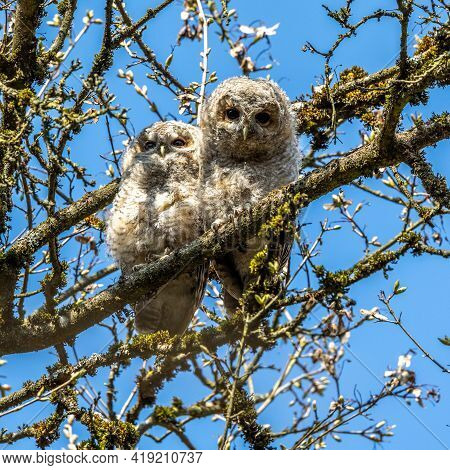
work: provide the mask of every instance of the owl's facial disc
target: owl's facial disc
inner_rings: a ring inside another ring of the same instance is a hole
[[[150,130],[149,127],[142,132],[138,138],[139,147],[141,152],[152,153],[156,150],[159,142],[158,135]]]
[[[267,127],[270,123],[272,119],[271,113],[266,111],[262,111],[255,114],[255,119],[258,124],[263,127]]]
[[[236,77],[224,81],[208,98],[200,124],[204,132],[204,142],[208,149],[209,158],[219,157],[225,160],[251,161],[263,161],[273,158],[283,152],[283,149],[290,145],[294,137],[293,131],[292,120],[289,110],[289,101],[283,91],[273,82],[261,79],[254,80],[244,77]]]
[[[191,151],[194,145],[194,141],[193,136],[186,132],[181,132],[174,132],[167,136],[165,143],[167,147],[173,151],[179,153],[177,154],[183,153],[187,151]]]
[[[167,150],[174,150],[172,149],[179,150],[185,148],[187,145],[187,140],[181,137],[171,137],[165,142],[161,143],[160,147],[159,148],[159,152],[162,158],[166,157]]]
[[[186,140],[180,137],[178,137],[173,140],[171,145],[174,147],[178,148],[182,148],[187,146],[187,144]]]
[[[236,93],[232,96],[227,94],[221,99],[217,108],[219,113],[218,121],[222,130],[232,135],[239,134],[239,137],[245,141],[258,140],[269,136],[272,132],[276,132],[280,122],[280,110],[278,104],[269,100],[267,96],[260,97],[253,95],[248,97],[248,93],[242,94]]]
[[[226,114],[226,118],[230,121],[236,121],[240,118],[241,114],[241,113],[238,108],[234,106],[231,106],[227,108],[225,114]]]
[[[146,141],[145,141],[143,146],[145,151],[150,151],[156,148],[157,144],[156,141],[152,140],[148,140]]]
[[[168,164],[177,164],[178,160],[183,159],[182,160],[194,158],[195,154],[195,138],[189,130],[182,128],[172,128],[160,134],[160,143],[157,150],[161,157],[167,160]]]

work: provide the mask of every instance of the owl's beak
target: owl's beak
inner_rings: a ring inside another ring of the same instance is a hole
[[[249,129],[247,125],[244,125],[242,132],[243,132],[243,137],[244,141],[246,141],[248,136],[248,133]]]
[[[160,154],[162,158],[164,158],[166,153],[166,149],[164,145],[161,145],[160,148]]]

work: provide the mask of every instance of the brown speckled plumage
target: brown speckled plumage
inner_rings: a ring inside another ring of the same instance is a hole
[[[301,161],[289,99],[277,84],[269,80],[235,77],[221,83],[205,103],[200,124],[203,134],[201,182],[205,212],[206,226],[230,219],[236,209],[244,209],[245,205],[254,203],[274,189],[285,185],[297,179]],[[225,301],[228,310],[233,310],[248,280],[248,265],[254,254],[264,246],[265,240],[254,238],[216,263],[216,270],[221,278],[226,292]]]
[[[201,134],[198,128],[180,122],[171,121],[157,123],[143,130],[125,151],[123,159],[123,175],[120,187],[107,222],[107,241],[111,254],[117,259],[124,274],[128,273],[137,265],[151,261],[195,239],[200,233],[198,183]],[[172,334],[184,332],[200,304],[207,279],[208,266],[204,265],[199,268],[186,270],[161,288],[154,297],[137,302],[134,306],[137,331],[146,333],[167,329]]]

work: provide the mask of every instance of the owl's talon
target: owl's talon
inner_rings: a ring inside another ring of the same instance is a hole
[[[233,214],[234,218],[238,218],[244,214],[245,213],[249,213],[251,209],[251,204],[248,202],[247,202],[242,205],[234,208],[233,210]]]
[[[226,222],[222,219],[217,219],[211,224],[211,228],[216,232],[218,232],[220,227]]]
[[[234,224],[235,218],[235,214],[233,213],[229,213],[228,215],[227,213],[226,220],[227,224],[229,222],[233,222]]]
[[[233,217],[236,218],[240,216],[243,212],[243,208],[241,207],[237,207],[233,208]]]
[[[142,264],[138,264],[132,267],[131,270],[133,273],[137,272],[145,266],[147,265],[144,263],[140,263]]]

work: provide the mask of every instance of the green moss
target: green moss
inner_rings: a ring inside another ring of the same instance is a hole
[[[49,446],[57,440],[60,436],[59,429],[62,423],[63,415],[57,411],[48,418],[44,420],[34,424],[32,427],[32,432],[36,442],[36,444],[40,449],[44,449]]]
[[[416,46],[415,55],[420,55],[427,60],[431,59],[435,59],[439,54],[450,49],[450,31],[448,27],[446,28],[436,28],[431,31],[421,38],[418,41]]]
[[[433,115],[431,119],[431,122],[438,124],[441,124],[447,127],[450,116],[450,112],[444,112],[441,114],[437,115]]]
[[[403,232],[399,239],[399,242],[407,244],[411,246],[412,245],[416,244],[420,241],[422,241],[422,237],[418,233],[411,231],[407,231],[409,232]],[[433,209],[426,208],[423,210],[427,209],[428,212],[428,209],[433,213]],[[424,214],[425,216],[426,218],[426,214]]]
[[[62,0],[58,3],[57,8],[57,10],[59,14],[63,16],[70,7],[70,0]]]
[[[177,426],[178,424],[176,419],[178,415],[177,412],[177,408],[172,406],[162,406],[156,405],[152,415],[155,421],[159,423],[171,424]]]
[[[265,263],[267,258],[268,252],[267,246],[262,249],[262,250],[255,254],[255,255],[251,261],[249,267],[250,273],[254,275],[258,273],[260,269],[264,266]]]
[[[352,82],[358,79],[364,78],[368,76],[369,74],[362,67],[358,66],[355,65],[342,71],[339,76],[339,80],[340,84],[342,84]],[[333,88],[337,88],[336,84]]]
[[[327,293],[334,294],[343,293],[346,287],[349,283],[349,273],[346,271],[338,271],[334,273],[323,269],[323,271],[319,271],[315,270],[315,272],[320,281],[321,286]]]
[[[89,440],[82,443],[81,447],[88,449],[108,450],[119,449],[129,450],[134,449],[139,439],[138,432],[133,424],[117,420],[105,420],[97,414],[91,413],[85,413],[81,419],[81,423],[86,426],[91,436]]]
[[[256,412],[253,399],[249,396],[245,390],[241,388],[237,388],[233,400],[233,404],[232,415],[236,417],[236,421],[243,435],[244,441],[248,443],[251,449],[258,450],[268,449],[273,439],[271,436],[270,427],[266,427],[259,424],[257,421],[258,416]]]
[[[373,253],[354,265],[351,269],[334,272],[326,271],[322,265],[315,268],[315,272],[319,279],[322,287],[328,295],[337,295],[345,293],[348,287],[352,284],[360,280],[381,269],[386,268],[389,263],[397,260],[406,249],[416,243],[417,238],[417,234],[411,232],[407,232],[399,240],[407,245],[403,250],[393,251],[388,250],[380,253]]]
[[[56,410],[50,417],[31,426],[31,431],[36,441],[36,445],[40,448],[43,449],[49,446],[57,440],[60,436],[60,429],[62,422],[66,415],[72,413],[76,414],[78,411],[77,395],[72,387],[69,387],[50,394],[50,402],[56,405]]]
[[[158,352],[158,348],[163,345],[169,346],[174,340],[167,331],[160,331],[152,334],[141,334],[133,337],[128,345],[128,349],[131,355],[136,355],[142,359],[146,359]]]

